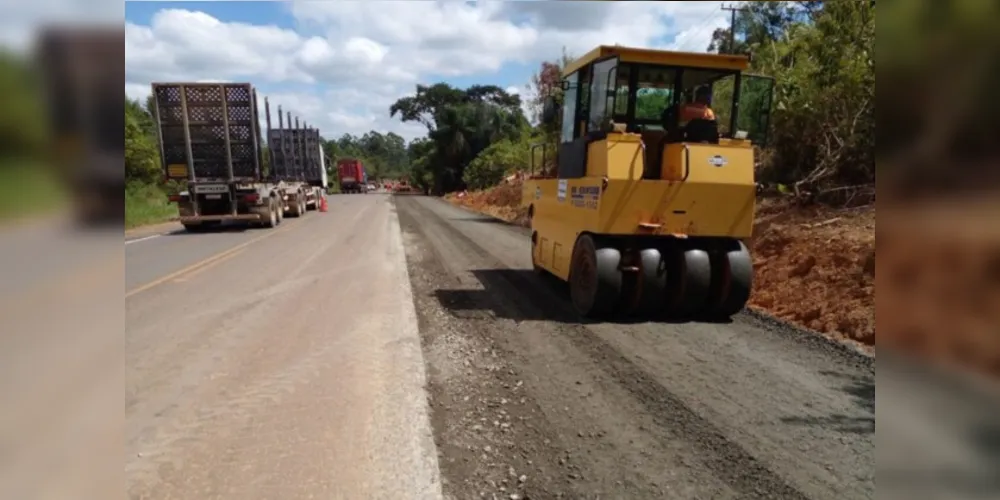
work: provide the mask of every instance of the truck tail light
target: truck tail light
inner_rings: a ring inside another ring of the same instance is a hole
[[[259,199],[259,195],[256,193],[249,193],[251,194],[246,194],[243,199],[247,203],[256,203]]]
[[[181,198],[181,195],[177,194],[172,194],[168,196],[169,203],[170,202],[180,202]]]

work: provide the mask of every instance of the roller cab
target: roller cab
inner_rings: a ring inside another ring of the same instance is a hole
[[[537,270],[548,272],[569,282],[574,306],[586,316],[647,314],[729,316],[741,310],[749,298],[752,278],[751,260],[745,243],[752,234],[755,204],[754,145],[765,145],[773,80],[743,73],[750,63],[746,56],[681,53],[617,47],[600,47],[565,68],[561,111],[553,98],[546,104],[543,121],[561,123],[562,134],[557,148],[541,144],[542,158],[555,157],[551,172],[534,172],[524,185],[523,199],[531,217],[533,262]]]

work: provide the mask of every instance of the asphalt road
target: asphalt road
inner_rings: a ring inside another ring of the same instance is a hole
[[[910,445],[901,453],[875,455],[875,359],[812,335],[756,316],[738,315],[731,324],[585,323],[571,313],[563,286],[531,272],[527,233],[428,197],[371,194],[331,196],[330,211],[287,220],[277,229],[141,235],[125,244],[125,475],[130,498],[747,498],[874,499],[876,472],[884,475],[882,494],[890,498],[986,498],[1000,489],[989,472],[999,462],[993,396],[966,396],[954,389],[932,391],[892,363],[888,379],[896,390],[882,412],[893,443]],[[933,413],[927,408],[946,404],[951,411]]]
[[[447,487],[458,498],[470,498],[489,488],[516,490],[532,498],[874,498],[875,398],[874,363],[871,359],[793,331],[744,316],[729,324],[583,323],[571,312],[564,287],[531,272],[528,233],[426,197],[397,198],[429,371],[434,423],[442,456],[460,457],[441,464]]]
[[[300,219],[286,219],[279,228],[199,234],[172,233],[126,244],[126,310],[125,471],[130,498],[285,498],[441,498],[439,470],[429,423],[419,340],[395,210],[388,195],[332,196],[329,213],[310,213]]]

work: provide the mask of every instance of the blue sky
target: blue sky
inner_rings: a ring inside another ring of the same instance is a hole
[[[727,17],[718,2],[456,2],[422,1],[310,2],[293,0],[289,2],[126,2],[126,93],[139,98],[147,94],[150,80],[216,80],[253,82],[275,105],[279,103],[320,127],[326,137],[348,133],[361,134],[371,129],[397,132],[409,139],[423,134],[422,128],[390,119],[387,108],[397,99],[412,92],[416,83],[448,82],[453,85],[491,84],[518,90],[526,99],[531,97],[526,85],[542,61],[556,59],[564,46],[576,56],[602,43],[703,51],[714,28],[726,24]]]
[[[295,27],[296,23],[285,3],[277,2],[242,1],[210,2],[138,2],[130,1],[125,3],[125,21],[146,25],[151,22],[154,13],[162,9],[183,9],[198,10],[209,14],[221,20],[254,24],[274,24],[281,27],[291,29]]]

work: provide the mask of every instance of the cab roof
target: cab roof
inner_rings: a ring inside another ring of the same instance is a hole
[[[595,61],[611,56],[618,56],[621,62],[660,65],[743,71],[749,68],[750,62],[750,57],[745,55],[719,54],[669,51],[617,46],[601,45],[567,65],[563,72],[563,78]]]

